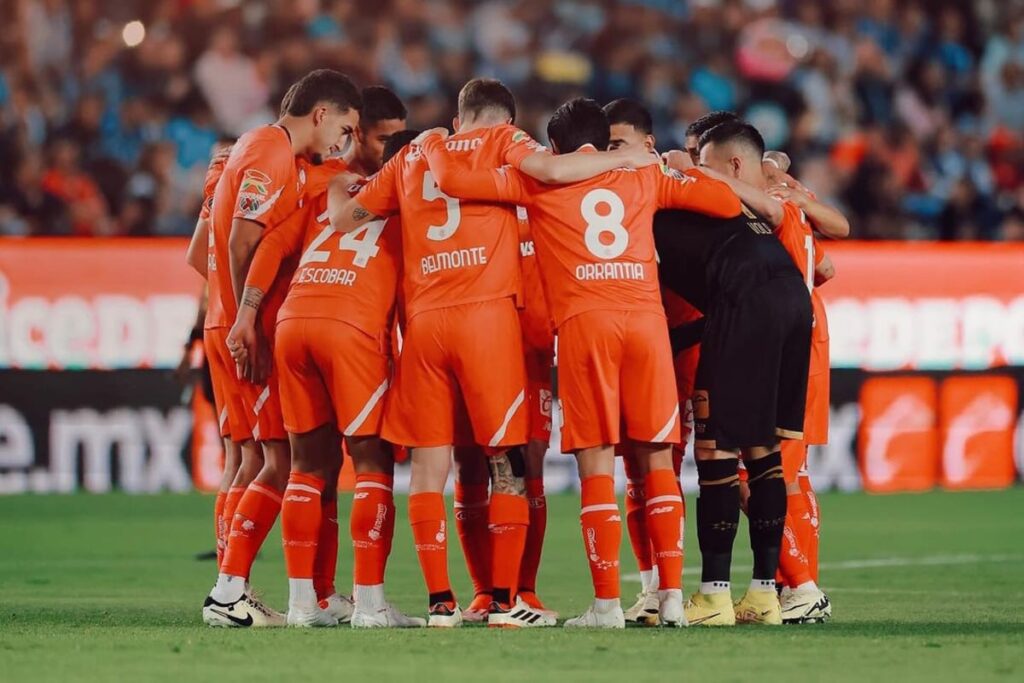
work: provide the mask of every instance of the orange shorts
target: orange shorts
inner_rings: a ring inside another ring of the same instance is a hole
[[[529,429],[529,439],[549,443],[551,434],[553,391],[552,373],[553,369],[553,349],[539,349],[527,347],[525,351]]]
[[[693,393],[697,366],[699,361],[700,353],[700,345],[698,344],[680,351],[674,358],[675,375],[677,388],[678,402],[682,413],[680,442],[684,448],[688,438],[693,420],[691,399]]]
[[[796,439],[783,439],[780,448],[783,468],[784,480],[787,484],[796,482],[800,471],[803,467],[806,461],[807,453],[807,445],[805,441]]]
[[[221,435],[229,438],[238,444],[252,438],[253,420],[251,411],[247,407],[244,398],[244,382],[237,379],[236,366],[227,349],[226,340],[230,328],[221,327],[204,329],[204,351],[208,360],[214,394],[214,401],[217,412]]]
[[[561,433],[563,453],[584,448],[617,444],[622,440],[620,424],[630,439],[640,442],[663,443],[680,443],[679,406],[667,325],[663,314],[640,311],[593,310],[579,314],[564,322],[559,330],[558,389],[563,418]]]
[[[807,444],[816,445],[828,444],[828,439],[830,396],[830,380],[828,340],[820,341],[816,339],[812,341],[805,412],[804,429],[804,439]]]
[[[258,386],[248,382],[242,382],[242,393],[247,409],[253,417],[254,423],[252,430],[252,437],[258,441],[287,440],[287,435],[284,425],[281,400],[279,389],[279,376],[276,362],[272,364],[270,374],[265,385]]]
[[[382,437],[393,443],[414,447],[444,446],[457,443],[462,415],[467,415],[475,443],[489,448],[503,448],[525,444],[528,437],[528,420],[526,406],[526,377],[519,317],[512,298],[504,298],[479,303],[461,304],[420,313],[407,323],[402,352],[399,358],[393,387],[386,400]]]
[[[356,327],[342,321],[323,318],[290,318],[278,322],[275,340],[275,363],[278,373],[284,425],[289,434],[303,434],[328,423],[334,423],[345,436],[363,436],[380,434],[384,400],[389,384],[390,372],[389,339],[383,336],[376,338]]]

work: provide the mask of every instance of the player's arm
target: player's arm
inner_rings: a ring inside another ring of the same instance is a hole
[[[673,208],[689,210],[715,217],[728,218],[737,216],[741,211],[740,199],[728,184],[708,176],[700,170],[692,169],[684,173],[662,165],[657,171],[646,171],[656,177],[657,203],[659,208]]]
[[[205,279],[208,277],[208,250],[209,228],[209,219],[201,215],[197,220],[193,235],[189,244],[186,255],[186,262],[199,274]]]
[[[835,267],[831,258],[827,254],[823,254],[816,264],[814,272],[814,283],[816,287],[824,284],[835,277]]]
[[[522,178],[511,168],[471,170],[449,152],[440,137],[433,136],[425,139],[421,147],[438,187],[446,195],[465,200],[516,203],[527,203],[524,198]]]
[[[266,234],[256,247],[245,281],[235,321],[227,337],[227,342],[238,367],[239,375],[247,379],[260,379],[252,377],[254,369],[250,361],[256,357],[257,343],[256,324],[260,307],[264,296],[276,278],[282,262],[300,251],[306,224],[311,218],[308,208],[298,210]]]
[[[803,188],[785,185],[776,185],[768,189],[768,194],[783,201],[790,201],[803,210],[809,220],[817,230],[827,237],[834,239],[842,239],[848,237],[850,233],[850,224],[846,217],[838,210],[819,201]]]
[[[553,154],[544,148],[540,148],[522,159],[516,166],[523,173],[541,182],[549,184],[567,184],[586,180],[619,168],[640,168],[658,163],[656,156],[641,149],[622,148],[611,151],[585,152],[575,152],[564,154]]]
[[[234,296],[236,300],[240,302],[245,280],[255,251],[262,235],[264,225],[260,223],[249,219],[233,218],[228,240],[229,264]]]
[[[350,233],[372,220],[397,214],[400,207],[399,200],[398,179],[404,154],[396,154],[382,168],[354,197],[349,192],[351,184],[343,174],[333,178],[328,188],[328,216],[331,227],[338,233]]]

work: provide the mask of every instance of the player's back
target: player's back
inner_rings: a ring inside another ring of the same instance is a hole
[[[416,150],[395,159],[399,166],[396,180],[402,218],[402,241],[404,257],[404,276],[407,317],[411,319],[421,311],[518,295],[520,291],[519,248],[516,212],[514,206],[485,202],[460,201],[443,193],[438,187],[425,157]],[[453,135],[444,144],[470,170],[492,169],[504,165],[510,139],[518,129],[511,126],[496,126]]]
[[[799,270],[809,288],[813,288],[815,266],[817,262],[813,232],[804,212],[792,203],[783,201],[784,217],[782,223],[774,229],[775,234]]]
[[[290,318],[326,318],[345,321],[373,336],[388,332],[393,314],[401,259],[400,238],[400,221],[399,216],[368,222],[352,233],[340,234],[332,230],[328,217],[326,183],[320,181],[319,175],[334,176],[337,168],[309,168],[308,186],[319,186],[306,195],[310,197],[301,252],[287,295],[278,315],[278,320]],[[355,194],[366,181],[360,181],[349,189],[350,194]]]
[[[233,220],[237,218],[255,221],[266,227],[278,222],[297,208],[299,193],[299,179],[287,131],[278,126],[262,126],[246,133],[234,144],[214,193],[209,236],[209,304],[205,327],[228,327],[233,324],[237,310],[237,305],[231,279],[228,244]]]

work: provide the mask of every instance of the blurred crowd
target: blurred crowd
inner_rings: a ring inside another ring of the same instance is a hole
[[[5,0],[5,22],[0,28],[0,235],[184,235],[193,229],[209,149],[218,139],[273,120],[284,89],[309,69],[327,66],[347,71],[363,84],[386,83],[408,103],[411,127],[450,122],[460,84],[476,74],[501,78],[518,95],[520,125],[541,137],[551,109],[569,97],[584,93],[603,102],[619,97],[636,97],[653,108],[659,149],[680,146],[686,125],[709,109],[736,109],[761,129],[769,146],[789,152],[797,176],[823,198],[848,212],[856,239],[1024,240],[1024,0],[402,0]]]

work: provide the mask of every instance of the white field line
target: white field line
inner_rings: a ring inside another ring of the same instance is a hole
[[[1024,555],[1002,554],[981,555],[977,554],[962,554],[960,555],[942,555],[911,557],[890,557],[862,559],[821,563],[818,568],[822,571],[843,571],[865,569],[877,569],[919,566],[946,566],[1016,562],[1024,561]],[[640,582],[640,573],[632,573],[624,576],[622,580]],[[752,565],[733,565],[733,571],[748,571],[752,569]],[[692,567],[686,569],[699,572],[699,565]]]

